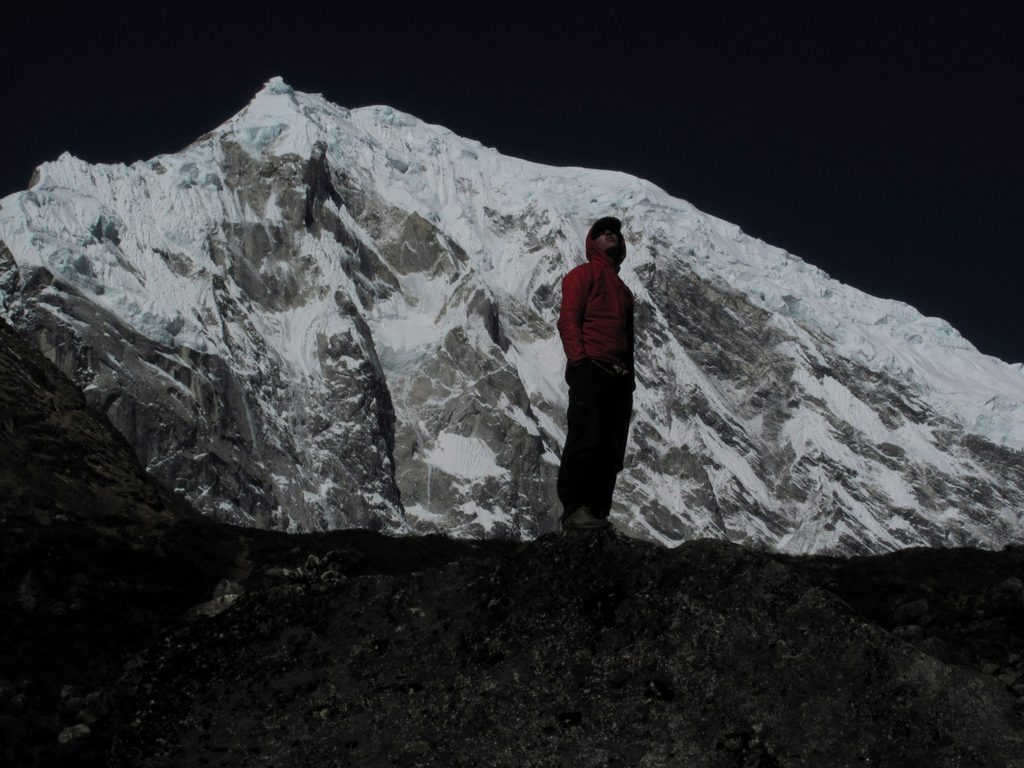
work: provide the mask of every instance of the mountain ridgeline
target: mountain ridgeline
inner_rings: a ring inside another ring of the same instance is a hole
[[[39,168],[30,189],[0,200],[0,311],[12,327],[80,386],[91,407],[109,419],[149,474],[215,519],[291,532],[362,528],[396,534],[437,532],[465,538],[536,538],[554,530],[559,509],[552,489],[565,428],[563,357],[555,328],[561,276],[582,259],[582,236],[590,222],[606,213],[621,216],[630,250],[621,274],[637,297],[638,384],[631,441],[611,519],[632,536],[667,545],[708,537],[794,552],[871,553],[917,545],[998,547],[1024,538],[1024,377],[1019,368],[980,354],[944,322],[838,284],[810,265],[633,177],[608,171],[549,167],[511,158],[384,106],[347,110],[274,79],[238,114],[182,151],[127,165],[93,165],[66,155]]]

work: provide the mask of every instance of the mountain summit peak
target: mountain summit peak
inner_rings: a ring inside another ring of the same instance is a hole
[[[281,76],[273,76],[264,85],[260,92],[276,95],[289,95],[294,93],[294,89],[285,82]]]
[[[276,155],[290,154],[308,155],[314,143],[330,130],[329,124],[335,120],[339,109],[320,96],[297,92],[280,77],[276,76],[266,82],[245,108],[227,121],[215,132],[225,138],[240,144],[251,154],[269,152]]]
[[[636,417],[614,522],[636,535],[670,545],[704,535],[798,551],[874,552],[916,545],[1001,545],[1024,538],[1024,382],[1018,369],[981,354],[946,323],[842,285],[814,267],[624,173],[539,165],[510,157],[385,106],[347,110],[272,78],[241,113],[182,152],[127,166],[60,160],[33,190],[6,198],[0,213],[0,312],[50,354],[137,449],[140,463],[211,515],[241,523],[289,529],[368,527],[395,532],[440,531],[459,536],[531,538],[555,528],[554,478],[565,430],[564,356],[555,330],[561,277],[583,258],[583,236],[593,219],[615,213],[631,246],[621,274],[638,300]]]

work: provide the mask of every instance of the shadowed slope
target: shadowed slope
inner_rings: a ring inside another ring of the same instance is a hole
[[[393,765],[1008,766],[1024,752],[1022,607],[1024,551],[917,550],[866,559],[793,558],[703,539],[672,550],[607,534],[544,537],[532,543],[451,541],[440,537],[390,538],[361,530],[297,536],[232,527],[202,519],[143,475],[112,428],[90,416],[79,393],[52,367],[0,326],[2,419],[0,529],[0,762],[21,765]]]
[[[189,625],[153,653],[137,680],[154,693],[116,745],[116,765],[200,765],[216,757],[230,766],[255,758],[272,764],[445,765],[903,765],[1001,765],[1024,750],[1019,698],[998,679],[957,664],[946,664],[860,615],[856,608],[812,580],[816,567],[718,542],[699,541],[671,550],[602,534],[549,537],[491,559],[460,559],[441,567],[405,574],[346,577],[343,551],[267,589],[251,593],[218,618]],[[988,556],[973,599],[980,600],[989,579],[1021,565],[1020,553]],[[901,605],[907,596],[892,590],[885,599]],[[964,561],[961,553],[950,552],[943,562]],[[841,579],[856,581],[854,566]]]

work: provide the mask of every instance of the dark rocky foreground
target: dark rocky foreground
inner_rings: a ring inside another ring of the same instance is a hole
[[[707,540],[669,550],[607,534],[550,535],[530,543],[453,541],[437,537],[396,539],[361,531],[295,536],[211,524],[146,479],[112,429],[91,417],[77,390],[0,326],[0,761],[10,765],[539,766],[1024,766],[1024,550],[913,550],[869,559],[792,558]]]

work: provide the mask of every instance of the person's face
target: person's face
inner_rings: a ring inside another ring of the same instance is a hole
[[[618,251],[620,244],[620,238],[618,234],[609,230],[605,230],[596,237],[595,242],[599,250],[607,254]]]

